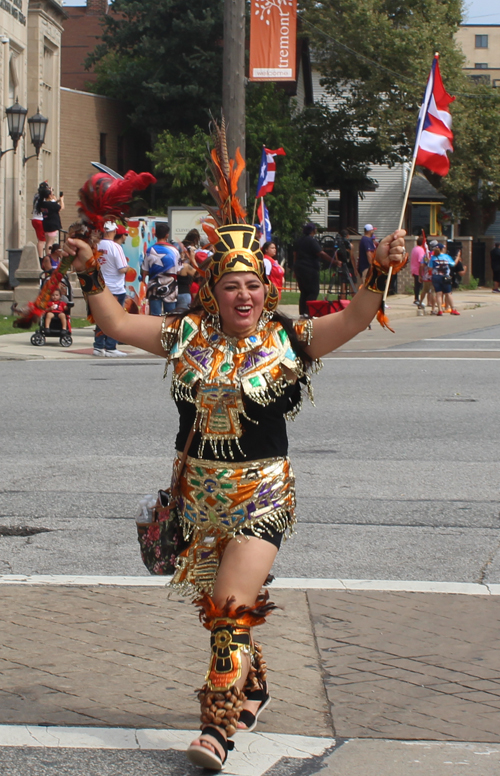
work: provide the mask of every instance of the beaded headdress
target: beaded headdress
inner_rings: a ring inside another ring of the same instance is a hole
[[[199,300],[207,313],[214,315],[219,312],[218,304],[213,293],[213,288],[223,275],[233,272],[251,272],[257,275],[266,288],[264,308],[272,312],[277,306],[279,298],[276,287],[269,280],[265,271],[263,255],[256,234],[256,228],[245,222],[246,214],[237,195],[238,181],[246,166],[238,147],[234,160],[229,158],[227,147],[224,115],[219,126],[214,120],[211,126],[213,145],[209,160],[208,179],[204,184],[216,202],[217,207],[207,206],[216,227],[208,223],[203,224],[203,228],[209,238],[213,254],[208,265],[201,270],[205,280],[199,291]]]

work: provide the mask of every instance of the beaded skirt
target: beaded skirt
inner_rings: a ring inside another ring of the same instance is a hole
[[[241,531],[248,529],[258,538],[267,527],[284,533],[285,537],[292,532],[295,521],[295,498],[294,475],[288,458],[270,458],[239,463],[196,459],[188,456],[180,481],[179,515],[185,538],[190,542],[189,547],[178,557],[176,570],[171,584],[211,594],[222,554],[229,540],[236,537],[245,542],[247,537]],[[174,472],[180,465],[180,454],[174,462]]]

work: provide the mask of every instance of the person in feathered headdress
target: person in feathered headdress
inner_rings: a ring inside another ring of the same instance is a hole
[[[251,627],[264,622],[274,606],[262,591],[282,540],[293,530],[295,519],[294,478],[287,452],[286,420],[295,416],[301,407],[301,389],[310,390],[310,374],[321,365],[318,360],[366,328],[379,309],[388,268],[401,264],[404,252],[404,231],[395,232],[380,242],[366,288],[361,290],[344,311],[315,320],[292,321],[277,310],[278,293],[267,277],[255,227],[246,223],[246,215],[236,195],[238,180],[246,164],[237,150],[235,161],[228,157],[223,123],[213,125],[214,146],[210,158],[210,174],[206,185],[217,203],[210,210],[212,222],[203,225],[210,241],[210,256],[201,267],[203,279],[197,298],[186,314],[162,317],[127,315],[106,288],[87,242],[70,238],[65,250],[72,255],[93,318],[110,337],[163,357],[172,368],[172,393],[180,416],[174,470],[179,476],[179,515],[188,547],[178,556],[172,585],[196,592],[201,621],[211,634],[210,662],[205,684],[200,692],[202,733],[187,750],[190,760],[200,766],[219,771],[233,745],[231,738],[238,730],[252,730],[270,698],[262,649],[252,638]],[[183,448],[187,453],[186,464],[181,464]]]

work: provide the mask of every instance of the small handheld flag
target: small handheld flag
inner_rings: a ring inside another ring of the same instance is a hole
[[[415,144],[410,171],[408,177],[398,227],[398,231],[402,228],[412,180],[416,164],[420,165],[442,176],[448,175],[450,163],[446,151],[453,151],[451,126],[452,120],[448,105],[456,99],[446,92],[441,78],[439,66],[439,54],[435,53],[426,88],[422,105],[420,109]],[[377,317],[382,326],[389,328],[385,314],[385,305],[393,272],[392,265],[389,270],[380,310]]]
[[[272,228],[269,216],[268,210],[263,199],[261,199],[261,204],[259,205],[257,213],[259,222],[261,226],[262,236],[262,245],[265,242],[270,242],[272,239]]]
[[[272,191],[274,186],[276,166],[275,156],[285,156],[286,154],[283,147],[273,151],[263,147],[259,172],[259,176],[257,186],[256,198],[264,196]]]
[[[452,119],[448,105],[456,99],[447,93],[442,82],[439,65],[439,54],[436,54],[433,61],[422,105],[420,110],[414,154],[415,164],[420,165],[441,176],[448,175],[450,164],[446,151],[453,151]]]

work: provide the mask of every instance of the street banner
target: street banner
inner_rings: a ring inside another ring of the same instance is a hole
[[[250,40],[250,56],[249,81],[296,81],[296,40],[297,0],[252,0],[251,5]]]

